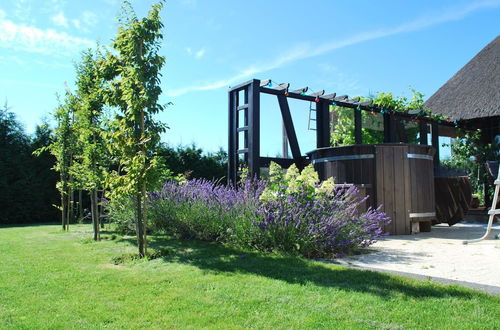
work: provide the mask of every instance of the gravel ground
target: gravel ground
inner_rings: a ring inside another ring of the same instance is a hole
[[[431,232],[412,235],[390,236],[379,241],[370,247],[370,253],[339,259],[335,261],[350,267],[395,273],[402,275],[424,279],[431,279],[439,282],[459,284],[486,291],[493,294],[500,294],[500,240],[494,238],[500,231],[500,224],[494,225],[492,233],[485,241],[464,245],[462,240],[478,238],[485,234],[486,224],[459,223],[451,227],[445,224],[433,226]]]

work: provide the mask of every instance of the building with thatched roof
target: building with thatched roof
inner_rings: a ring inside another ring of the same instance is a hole
[[[500,36],[498,36],[485,47],[450,79],[435,93],[425,102],[425,106],[430,109],[433,113],[448,116],[459,122],[460,127],[474,129],[481,129],[483,133],[482,140],[486,143],[493,141],[497,135],[500,135]]]
[[[494,143],[500,143],[500,35],[486,46],[424,103],[434,113],[450,117],[458,122],[458,126],[465,129],[481,129],[481,139],[482,144]],[[439,126],[437,135],[456,137],[456,129],[449,129]],[[488,192],[488,182],[484,182],[485,205],[489,204],[490,200]],[[434,146],[438,151],[440,146]]]

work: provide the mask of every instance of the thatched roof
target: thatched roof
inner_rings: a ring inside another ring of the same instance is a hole
[[[430,109],[434,113],[449,116],[456,120],[465,119],[471,119],[500,116],[500,36],[497,36],[494,40],[485,47],[435,93],[425,102],[425,106]]]

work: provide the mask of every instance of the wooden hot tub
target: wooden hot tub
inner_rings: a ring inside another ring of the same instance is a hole
[[[392,235],[410,234],[420,231],[430,231],[432,221],[435,217],[434,175],[433,162],[434,149],[430,146],[424,145],[402,144],[383,144],[381,145],[354,145],[339,147],[330,147],[317,149],[308,153],[312,163],[319,174],[321,181],[333,176],[335,183],[348,183],[361,185],[369,196],[368,205],[375,207],[382,204],[385,212],[393,221],[385,228],[388,233]]]

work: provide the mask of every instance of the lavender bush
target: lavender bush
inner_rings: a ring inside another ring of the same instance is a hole
[[[256,218],[259,205],[258,199],[264,188],[264,182],[256,180],[248,180],[238,189],[221,185],[202,179],[196,179],[185,182],[167,181],[161,191],[151,194],[150,203],[151,224],[155,229],[178,235],[183,238],[194,238],[203,240],[231,242],[235,243],[245,237],[252,237],[252,219]]]
[[[295,251],[305,256],[312,257],[329,257],[350,252],[360,247],[367,247],[383,235],[382,226],[389,221],[385,214],[379,210],[370,209],[366,212],[359,213],[358,209],[365,199],[359,196],[358,190],[354,187],[338,190],[332,195],[311,199],[308,190],[301,187],[297,193],[281,197],[261,204],[259,211],[260,216],[253,224],[260,229],[259,247],[269,250]]]
[[[259,198],[261,202],[259,211],[260,217],[253,222],[260,230],[259,247],[273,250],[294,251],[306,256],[323,257],[347,253],[359,247],[365,247],[371,244],[378,238],[383,235],[382,227],[390,221],[380,209],[360,212],[361,206],[367,199],[359,195],[359,191],[354,186],[347,189],[336,189],[332,179],[327,180],[320,184],[317,174],[311,164],[300,173],[297,168],[293,165],[285,172],[276,164],[271,163],[270,168],[270,173],[269,183]]]
[[[166,182],[161,190],[150,194],[149,213],[149,226],[152,231],[177,235],[182,238],[224,242],[230,245],[268,251],[280,251],[299,254],[309,257],[330,257],[351,252],[360,247],[366,247],[383,235],[382,227],[390,221],[380,209],[371,209],[361,212],[359,207],[366,199],[360,196],[356,188],[340,189],[336,188],[331,179],[320,184],[312,166],[305,169],[300,173],[295,167],[291,167],[286,173],[274,163],[270,169],[270,177],[267,181],[246,179],[239,187],[228,187],[204,180],[197,179],[183,182],[171,181]],[[117,208],[125,215],[124,208]]]

